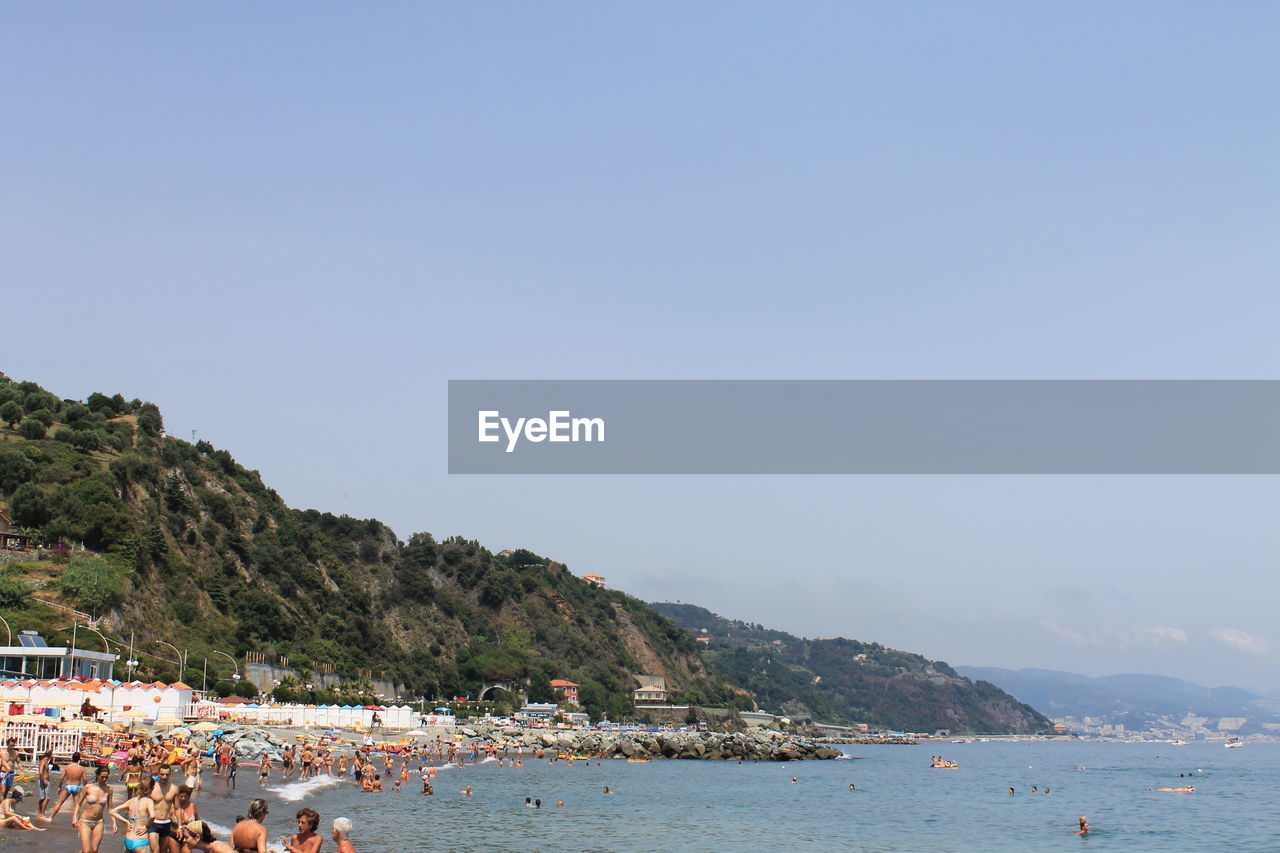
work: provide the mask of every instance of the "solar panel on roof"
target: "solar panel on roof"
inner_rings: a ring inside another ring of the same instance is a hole
[[[29,633],[24,631],[20,633],[19,637],[21,646],[31,648],[47,648],[48,646],[44,638],[33,632]]]

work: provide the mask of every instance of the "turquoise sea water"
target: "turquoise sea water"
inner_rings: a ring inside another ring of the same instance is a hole
[[[864,851],[1035,851],[1048,850],[1225,851],[1280,850],[1280,743],[1227,750],[1220,745],[1110,744],[1041,742],[956,744],[931,742],[915,746],[845,746],[858,760],[744,764],[703,761],[601,762],[549,765],[531,760],[522,768],[499,768],[492,763],[440,771],[433,798],[419,795],[420,783],[411,779],[406,791],[360,795],[353,786],[293,785],[275,790],[269,824],[273,839],[290,827],[294,810],[305,804],[319,811],[326,829],[335,816],[348,816],[356,824],[353,838],[360,853],[427,850],[476,851]],[[959,762],[958,770],[936,770],[927,766],[933,753]],[[1079,815],[1087,815],[1095,831],[1085,840],[1073,835]],[[1199,789],[1191,795],[1148,791],[1190,783]],[[525,796],[542,798],[542,810],[524,808]],[[238,793],[247,802],[257,785],[243,784]],[[468,783],[475,788],[471,798],[457,794]],[[1029,793],[1033,784],[1052,793]]]

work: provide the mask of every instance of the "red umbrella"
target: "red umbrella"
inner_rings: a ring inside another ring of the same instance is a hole
[[[372,705],[363,706],[363,709],[370,710],[385,710],[384,706]]]

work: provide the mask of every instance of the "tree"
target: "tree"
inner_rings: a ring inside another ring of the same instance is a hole
[[[30,481],[19,486],[14,493],[10,501],[10,511],[12,519],[20,525],[35,527],[41,527],[49,521],[51,514],[45,494],[41,488]]]
[[[55,421],[55,416],[48,408],[42,408],[30,414],[31,418],[40,422],[47,428],[51,427]]]
[[[122,599],[124,590],[123,576],[107,559],[100,557],[79,557],[72,560],[62,575],[59,584],[61,592],[71,597],[79,607],[88,610],[93,617],[115,605]]]
[[[0,451],[0,492],[10,493],[23,483],[30,481],[35,476],[36,466],[25,454],[15,451]]]
[[[158,438],[163,434],[163,422],[159,408],[154,403],[144,403],[140,408],[137,416],[138,428],[142,434],[149,437]]]
[[[23,418],[24,412],[22,405],[13,399],[0,406],[0,419],[6,423],[10,429],[13,429],[18,422]]]
[[[18,427],[18,433],[24,438],[30,440],[39,440],[45,438],[47,431],[46,425],[34,418],[29,417],[21,422]]]

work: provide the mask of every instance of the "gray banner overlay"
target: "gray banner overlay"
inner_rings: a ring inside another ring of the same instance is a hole
[[[846,380],[453,380],[449,382],[449,472],[455,474],[1280,474],[1280,380],[1067,380]]]

